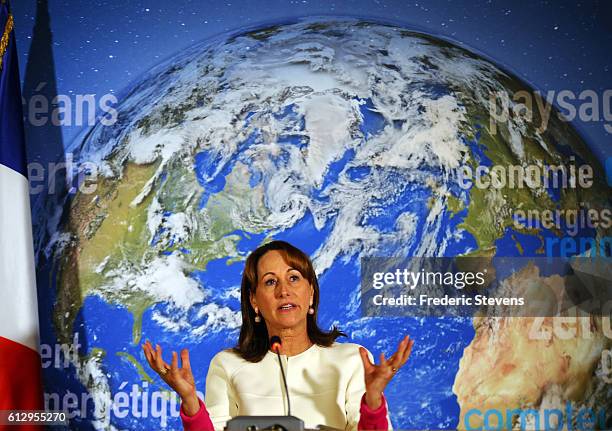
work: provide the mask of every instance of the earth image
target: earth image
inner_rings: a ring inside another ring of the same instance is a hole
[[[522,90],[531,90],[524,82],[486,58],[448,41],[391,25],[350,18],[313,18],[220,36],[194,46],[153,69],[120,98],[117,121],[108,127],[98,123],[75,147],[75,161],[89,161],[99,166],[95,193],[77,193],[56,209],[44,254],[50,265],[49,279],[55,293],[52,313],[57,342],[70,343],[78,336],[78,352],[65,370],[46,370],[46,382],[76,395],[89,417],[74,417],[72,429],[177,429],[176,404],[165,384],[149,369],[139,344],[148,338],[169,351],[188,347],[199,391],[204,391],[208,363],[215,353],[236,343],[240,324],[240,277],[248,251],[271,239],[289,240],[312,257],[321,284],[320,326],[336,325],[376,355],[382,351],[390,354],[405,333],[416,339],[412,357],[385,391],[395,429],[456,429],[469,406],[531,408],[572,403],[593,408],[609,408],[610,388],[601,385],[599,357],[610,341],[601,334],[601,322],[589,316],[594,336],[572,340],[528,340],[526,320],[453,318],[364,317],[360,312],[359,259],[370,256],[544,256],[545,238],[562,236],[560,229],[518,228],[512,223],[514,208],[546,210],[594,206],[608,198],[598,163],[573,127],[552,114],[546,131],[514,114],[491,130],[489,107],[491,93],[511,96]],[[570,156],[596,167],[592,188],[462,188],[456,176],[462,167],[565,164]],[[141,400],[128,413],[115,407],[120,391]],[[544,275],[534,274],[543,283],[559,283]],[[595,229],[581,234],[604,235]],[[520,285],[521,271],[512,280]]]

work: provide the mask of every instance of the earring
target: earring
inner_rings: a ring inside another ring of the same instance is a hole
[[[261,317],[260,317],[258,309],[257,308],[255,309],[256,315],[254,319],[254,320],[256,323],[260,323],[261,321]]]
[[[308,311],[308,314],[313,315],[315,312],[314,308],[312,308],[312,304],[310,304],[310,307]]]

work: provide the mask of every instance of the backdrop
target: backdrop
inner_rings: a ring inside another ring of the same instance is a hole
[[[563,280],[527,264],[529,257],[562,257],[578,254],[610,255],[611,112],[609,3],[535,2],[519,6],[509,2],[411,2],[384,0],[324,1],[174,1],[94,2],[38,0],[13,4],[22,75],[37,274],[46,407],[69,411],[72,429],[179,429],[178,399],[148,367],[139,345],[147,338],[169,350],[189,348],[199,391],[203,392],[208,363],[216,351],[236,344],[240,322],[240,276],[248,252],[269,238],[287,240],[311,255],[321,282],[320,325],[337,325],[370,351],[390,354],[405,333],[417,340],[411,358],[386,390],[392,421],[397,429],[505,428],[514,426],[556,427],[588,417],[601,428],[610,420],[610,319],[587,314],[566,318],[510,317],[502,312],[486,319],[448,314],[410,316],[388,311],[372,314],[362,306],[361,261],[372,256],[517,257],[525,264],[496,269],[509,285],[525,291],[534,283],[555,292],[563,290]],[[557,166],[569,175],[552,184],[543,182],[543,166]],[[552,409],[562,413],[556,420],[543,419]],[[514,177],[513,166],[526,175]],[[521,415],[530,408],[539,414]]]

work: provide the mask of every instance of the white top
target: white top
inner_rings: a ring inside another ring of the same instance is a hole
[[[318,424],[345,430],[356,431],[360,416],[361,399],[365,391],[364,372],[358,344],[334,342],[331,347],[322,347],[315,344],[302,353],[292,356],[281,355],[286,375],[290,398],[292,415],[303,420],[306,428],[315,428]],[[253,363],[245,360],[228,349],[216,354],[211,361],[206,381],[205,405],[216,430],[222,430],[230,418],[241,415],[287,415],[287,402],[277,355],[269,351],[259,363]],[[391,430],[391,422],[387,414],[388,425]],[[371,361],[373,356],[368,351]]]

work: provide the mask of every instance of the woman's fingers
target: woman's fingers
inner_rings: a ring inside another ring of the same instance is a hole
[[[160,375],[161,378],[172,388],[178,392],[180,389],[185,387],[185,383],[195,386],[191,372],[189,357],[187,349],[181,350],[181,358],[183,369],[179,368],[179,357],[176,351],[172,352],[171,364],[166,363],[163,359],[162,349],[160,345],[156,343],[155,347],[147,340],[142,346],[146,358],[151,368]],[[183,375],[182,369],[188,370],[188,375]]]
[[[397,351],[387,360],[389,366],[397,368],[401,361],[406,343],[406,337],[400,341]]]
[[[402,350],[401,354],[398,359],[398,363],[397,367],[399,367],[403,366],[406,362],[410,354],[411,349],[414,342],[413,340],[409,339],[409,337],[406,337],[404,341],[405,343]]]
[[[152,367],[155,363],[156,359],[156,353],[151,343],[147,340],[145,343],[145,347],[150,358],[152,362]]]
[[[143,344],[143,350],[146,358],[151,368],[155,369],[155,355],[150,345],[150,343],[146,342],[148,343]]]
[[[374,366],[371,362],[368,355],[366,350],[360,346],[359,351],[360,355],[363,363],[365,372],[368,373],[372,370]]]
[[[162,372],[160,371],[168,368],[163,360],[162,355],[162,350],[160,345],[156,343],[156,348],[155,363],[158,372]]]
[[[382,366],[388,366],[387,360],[385,359],[384,352],[381,352],[379,356],[379,365]]]
[[[403,347],[402,353],[398,359],[398,364],[397,362],[396,368],[398,368],[404,365],[407,361],[411,353],[412,347],[414,344],[414,340],[411,339],[407,336],[404,341],[406,343]]]
[[[411,340],[409,336],[405,336],[400,342],[397,350],[387,362],[393,368],[398,369],[406,363],[410,355],[414,341],[415,340]]]
[[[409,358],[414,344],[414,340],[411,339],[405,353],[402,361],[402,365],[405,364],[408,359]]]
[[[170,370],[174,373],[178,372],[178,356],[176,352],[174,350],[172,353],[172,360]]]
[[[397,364],[396,367],[398,368],[402,366],[406,361],[406,353],[410,347],[410,342],[411,344],[410,338],[407,334],[402,340],[400,343],[400,346],[398,350],[397,360]]]
[[[153,365],[151,357],[147,347],[146,344],[142,344],[141,348],[142,347],[144,355],[146,359],[149,364],[149,366],[151,366]]]
[[[191,371],[190,361],[189,356],[188,350],[186,349],[182,349],[181,352],[181,358],[182,368],[186,370]]]

